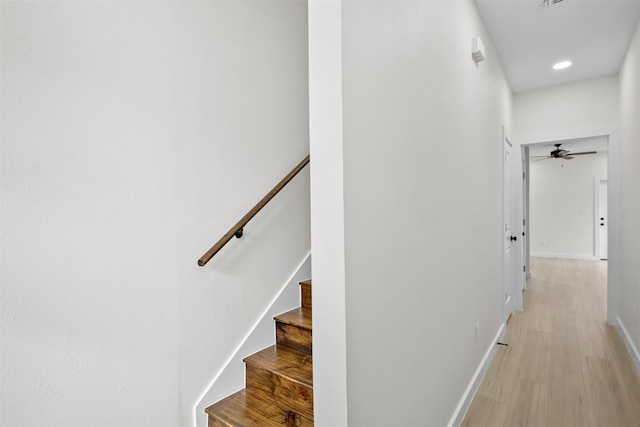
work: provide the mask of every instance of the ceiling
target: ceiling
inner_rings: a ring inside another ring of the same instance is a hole
[[[554,5],[554,0],[548,0],[549,6],[545,6],[543,0],[475,0],[481,17],[490,35],[511,88],[514,93],[613,74],[619,71],[632,36],[640,17],[640,0],[562,0]],[[551,67],[561,60],[570,60],[574,64],[567,69],[556,71]]]

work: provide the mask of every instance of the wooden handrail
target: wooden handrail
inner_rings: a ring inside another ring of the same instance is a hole
[[[310,162],[310,157],[308,154],[303,161],[302,161],[286,176],[237,223],[204,254],[198,261],[198,266],[203,266],[223,247],[235,236],[240,237],[242,236],[244,226],[272,199]]]

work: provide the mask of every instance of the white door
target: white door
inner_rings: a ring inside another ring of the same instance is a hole
[[[607,212],[608,196],[608,181],[603,179],[599,180],[598,197],[599,211],[597,219],[599,239],[599,245],[598,257],[603,260],[608,258],[608,216]]]
[[[513,170],[512,145],[507,138],[503,138],[503,238],[504,245],[503,262],[503,320],[506,321],[513,311],[512,304],[513,304],[512,297],[514,278],[514,247],[513,243],[518,240],[514,230],[513,217],[514,208],[513,199]]]

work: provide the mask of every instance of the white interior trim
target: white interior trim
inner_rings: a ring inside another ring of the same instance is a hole
[[[599,185],[601,178],[599,177],[594,177],[594,207],[593,205],[594,213],[594,223],[593,227],[594,231],[594,245],[593,252],[595,257],[600,258],[600,234],[597,223],[598,225],[599,221],[595,218],[599,218],[599,212],[600,196]]]
[[[448,424],[448,427],[456,427],[460,426],[477,391],[482,380],[492,361],[498,346],[497,344],[502,338],[506,329],[506,323],[502,323],[495,337],[491,342],[487,351],[469,384]]]
[[[618,316],[616,325],[617,329],[621,336],[628,350],[636,368],[640,374],[640,353],[636,347],[619,317]]]
[[[551,258],[572,259],[595,260],[599,260],[599,258],[595,256],[591,255],[582,255],[568,254],[548,253],[532,252],[531,255],[533,257]]]
[[[607,258],[603,258],[600,249],[600,222],[597,218],[599,217],[600,211],[600,186],[601,182],[606,181],[608,186],[608,177],[601,177],[594,177],[594,255],[596,259],[609,259],[607,254]],[[608,212],[605,216],[606,223],[608,229],[609,214],[608,216]]]

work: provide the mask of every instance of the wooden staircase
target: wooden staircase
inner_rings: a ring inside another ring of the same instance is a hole
[[[301,307],[282,314],[275,317],[276,344],[258,352],[244,359],[246,370],[246,384],[244,389],[212,405],[205,410],[209,417],[208,427],[268,427],[273,426],[302,427],[313,426],[312,336],[312,304],[311,291],[312,281],[308,280],[300,283],[301,289]]]

